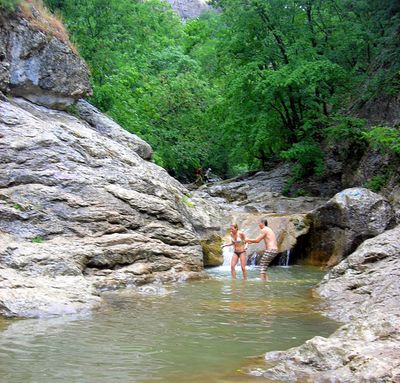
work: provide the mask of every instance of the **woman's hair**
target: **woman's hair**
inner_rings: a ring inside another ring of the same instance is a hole
[[[238,224],[234,223],[236,224],[231,224],[232,228],[233,226],[235,230],[238,230],[239,228]]]

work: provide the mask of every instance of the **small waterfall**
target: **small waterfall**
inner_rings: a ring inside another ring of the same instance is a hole
[[[229,246],[231,247],[224,247],[223,250],[223,258],[224,260],[222,266],[226,266],[230,267],[233,255],[234,255],[233,248],[233,247]],[[240,259],[239,259],[237,264],[236,267],[240,266]]]
[[[289,266],[290,256],[290,249],[282,253],[280,257],[278,262],[279,266],[285,266],[285,267]]]
[[[257,258],[258,254],[256,253],[254,253],[250,255],[248,259],[248,265],[255,266],[256,266]]]
[[[232,247],[224,247],[223,250],[223,258],[224,260],[222,266],[230,266],[233,254],[233,252]]]

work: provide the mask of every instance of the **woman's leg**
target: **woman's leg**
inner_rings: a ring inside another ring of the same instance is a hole
[[[238,257],[235,253],[234,253],[232,257],[231,264],[231,272],[232,278],[236,279],[236,275],[235,268],[239,258]]]
[[[243,278],[246,279],[247,279],[246,263],[247,263],[247,256],[246,252],[244,252],[240,254],[240,262],[243,275]]]

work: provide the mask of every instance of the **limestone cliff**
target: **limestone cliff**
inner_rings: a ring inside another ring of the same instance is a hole
[[[10,15],[0,12],[0,91],[25,98],[35,103],[63,110],[77,100],[92,93],[89,82],[89,72],[85,63],[72,49],[70,45],[60,40],[51,34],[47,34],[42,31],[30,21],[17,14]]]
[[[9,19],[0,25],[1,64],[0,133],[0,315],[33,317],[87,311],[101,304],[101,291],[111,289],[137,286],[144,283],[181,280],[203,276],[203,256],[199,234],[218,229],[218,220],[202,216],[198,206],[188,201],[188,191],[164,170],[150,161],[152,153],[151,147],[138,137],[123,130],[120,126],[83,100],[79,101],[74,108],[74,116],[61,110],[90,92],[87,69],[82,59],[74,53],[66,43],[34,28],[23,18]],[[207,212],[219,214],[218,207],[204,202]]]

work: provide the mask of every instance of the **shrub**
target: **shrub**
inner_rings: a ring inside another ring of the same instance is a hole
[[[387,181],[387,176],[385,175],[377,175],[368,180],[364,185],[367,188],[374,192],[379,192],[386,183]]]

